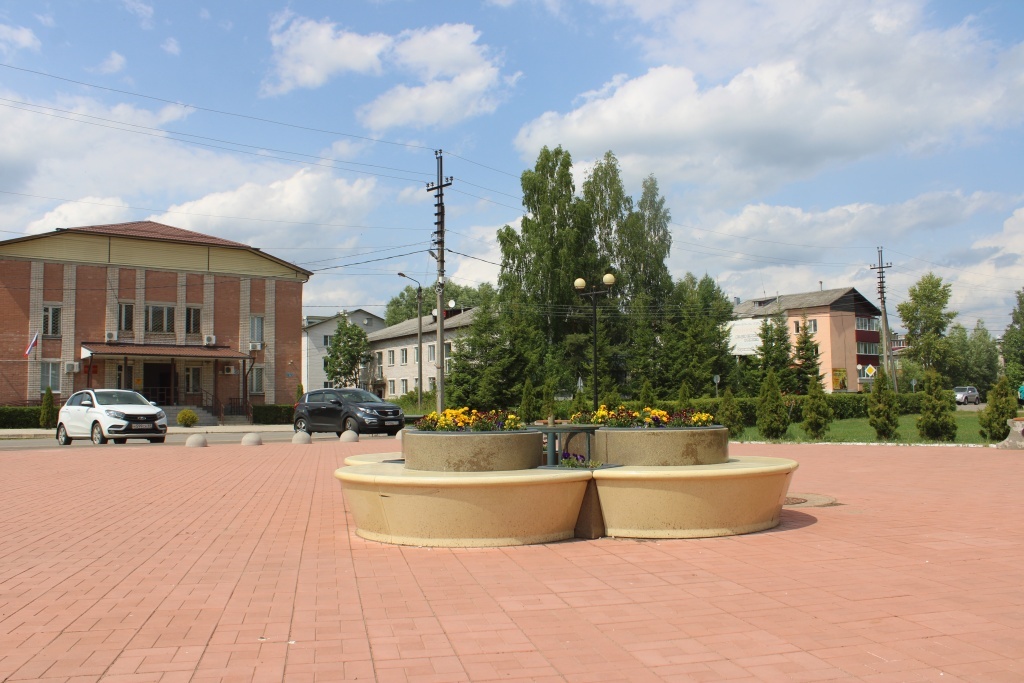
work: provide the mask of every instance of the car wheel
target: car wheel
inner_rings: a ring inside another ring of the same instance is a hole
[[[336,437],[337,435],[340,439],[340,436],[344,433],[339,431],[340,432],[336,432]]]
[[[388,431],[386,436],[393,437],[398,433],[395,431]]]
[[[65,426],[62,424],[58,425],[56,436],[58,444],[62,446],[70,445],[72,441],[68,435]]]
[[[153,437],[148,439],[149,442],[155,444],[161,444],[165,442],[165,437]]]
[[[94,444],[99,445],[103,445],[107,443],[107,439],[103,434],[101,425],[97,422],[94,422],[91,429],[91,439]]]
[[[344,431],[352,431],[358,434],[359,430],[359,426],[357,420],[352,417],[347,417],[344,422]]]
[[[980,405],[980,396],[977,396],[975,400],[975,405]]]
[[[114,438],[116,439],[112,439],[113,443],[117,445],[122,445],[126,443],[128,439],[124,438]]]
[[[294,426],[295,432],[305,432],[311,435],[311,431],[307,421],[305,417],[300,417],[295,420]]]

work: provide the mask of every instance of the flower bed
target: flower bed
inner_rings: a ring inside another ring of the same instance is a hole
[[[530,469],[538,467],[543,462],[542,434],[532,431],[435,431],[407,430],[403,433],[402,446],[406,469],[415,470],[453,472],[479,472]]]

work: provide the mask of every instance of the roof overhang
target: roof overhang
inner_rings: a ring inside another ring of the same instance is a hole
[[[91,358],[103,358],[146,357],[173,358],[189,358],[211,360],[242,360],[251,358],[248,354],[225,347],[190,345],[118,343],[95,342],[81,342],[81,359]]]

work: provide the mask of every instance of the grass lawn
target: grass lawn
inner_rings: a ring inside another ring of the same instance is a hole
[[[870,426],[867,417],[833,421],[822,442],[852,443],[877,442],[875,430]],[[958,410],[953,414],[957,424],[956,444],[988,444],[979,434],[979,411]],[[905,415],[900,417],[899,437],[896,443],[934,443],[921,438],[916,427],[917,415]],[[800,442],[813,442],[798,424],[791,424],[783,441]],[[758,441],[762,440],[756,427],[748,427],[737,441]]]

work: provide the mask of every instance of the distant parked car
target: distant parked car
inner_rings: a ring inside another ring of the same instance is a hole
[[[972,386],[963,386],[959,387],[955,387],[954,392],[957,405],[958,404],[965,404],[972,403],[976,405],[980,403],[980,395],[977,389]]]
[[[346,430],[360,433],[383,433],[394,435],[405,426],[405,417],[401,407],[384,401],[372,393],[356,388],[314,390],[305,394],[294,407],[293,422],[295,431],[313,432],[334,432],[339,435]]]
[[[88,389],[73,394],[59,411],[56,437],[59,445],[69,445],[74,439],[91,439],[94,444],[101,445],[111,440],[116,444],[124,444],[128,438],[146,439],[153,443],[164,443],[167,429],[166,415],[160,408],[135,391],[107,389]]]

